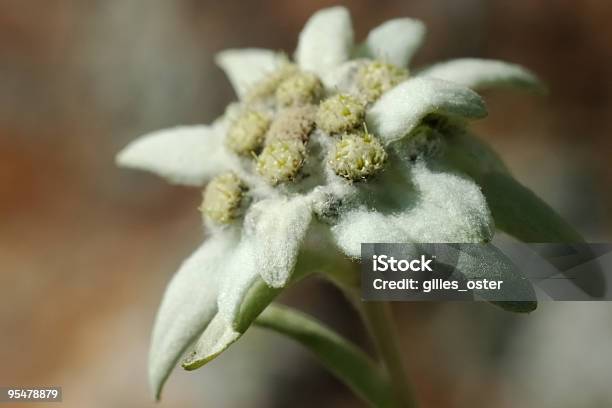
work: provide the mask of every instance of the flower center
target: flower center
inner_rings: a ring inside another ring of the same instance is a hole
[[[322,171],[326,166],[339,176],[351,182],[361,181],[370,177],[382,169],[388,155],[379,140],[365,128],[366,107],[383,93],[407,78],[407,71],[380,61],[370,61],[363,65],[353,78],[355,94],[347,93],[332,93],[321,101],[326,92],[320,79],[314,73],[299,71],[296,65],[288,62],[259,82],[250,90],[241,105],[242,112],[229,127],[225,141],[227,148],[241,157],[242,171],[255,172],[269,185],[274,186],[284,183],[296,183],[297,190],[307,190],[326,183],[329,172]],[[246,184],[233,173],[227,173],[213,179],[205,191],[201,210],[206,217],[218,223],[228,223],[241,215],[245,200]],[[316,132],[318,142],[311,146],[311,135]],[[245,181],[250,178],[245,173]],[[253,157],[254,162],[247,162]]]

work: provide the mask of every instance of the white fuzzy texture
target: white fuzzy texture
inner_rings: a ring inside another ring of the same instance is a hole
[[[357,59],[355,60],[351,60],[343,63],[333,69],[326,72],[321,78],[325,88],[328,93],[357,93],[358,91],[355,79],[359,71],[360,67],[369,62],[369,59]]]
[[[117,156],[116,161],[119,166],[149,171],[165,178],[172,183],[194,186],[200,186],[217,174],[225,170],[230,170],[233,159],[226,152],[222,142],[223,134],[220,128],[203,125],[177,127],[156,131],[145,135],[129,143]]]
[[[429,78],[414,78],[400,84],[384,94],[370,109],[365,116],[369,130],[386,144],[402,138],[414,129],[427,114],[435,113],[450,116],[475,119],[485,117],[487,113],[484,103],[480,96],[468,88],[452,82]]]
[[[192,352],[182,364],[187,369],[194,369],[211,360],[220,354],[239,338],[241,334],[233,329],[233,326],[220,314],[216,314],[197,341]]]
[[[219,313],[229,322],[235,322],[247,293],[260,278],[270,287],[284,287],[292,276],[300,246],[312,221],[312,198],[308,196],[297,196],[290,199],[285,198],[267,199],[254,204],[250,207],[245,219],[241,241],[227,260],[228,265],[221,283],[218,298]]]
[[[493,234],[493,222],[484,198],[477,184],[452,174],[433,173],[420,163],[405,171],[415,188],[413,203],[407,202],[401,211],[386,214],[363,205],[337,216],[359,198],[360,187],[337,176],[321,152],[305,161],[322,165],[302,186],[295,184],[300,189],[273,188],[254,172],[247,159],[240,159],[226,151],[223,141],[227,125],[241,112],[243,104],[228,107],[223,118],[211,126],[187,126],[153,132],[131,143],[118,154],[117,163],[122,166],[151,171],[174,183],[201,186],[217,174],[231,170],[249,186],[249,195],[254,203],[248,210],[241,228],[212,226],[213,236],[185,261],[166,289],[154,326],[149,361],[149,379],[156,396],[179,358],[198,337],[194,354],[186,361],[186,368],[195,368],[216,356],[238,339],[244,330],[240,314],[267,301],[291,280],[300,247],[311,224],[313,210],[327,223],[338,222],[331,229],[338,245],[350,256],[359,257],[362,242],[478,242],[490,240]],[[484,102],[470,87],[479,88],[502,85],[534,86],[538,80],[530,72],[516,65],[487,60],[463,59],[435,65],[385,93],[366,113],[367,129],[386,145],[411,133],[428,113],[471,119],[487,116]],[[300,34],[295,57],[300,69],[319,75],[328,92],[359,92],[357,77],[364,60],[348,61],[354,49],[352,23],[348,11],[342,7],[333,7],[314,13]],[[359,55],[371,57],[402,67],[407,65],[423,39],[425,30],[420,21],[396,18],[372,30],[359,50]],[[286,58],[275,51],[251,48],[223,51],[216,56],[216,63],[224,70],[241,100],[256,83],[287,63]],[[309,149],[327,152],[336,141],[319,130],[310,135]],[[308,191],[299,196],[287,196],[297,191]],[[387,186],[383,194],[393,194],[393,189]],[[256,305],[245,304],[245,300],[254,301]]]
[[[219,278],[223,273],[225,259],[237,241],[237,236],[231,231],[225,231],[208,240],[187,259],[181,266],[170,282],[163,297],[155,322],[149,356],[149,380],[153,393],[158,397],[164,382],[180,357],[188,346],[199,336],[213,317],[217,309],[216,299],[218,290]]]
[[[518,65],[501,61],[470,58],[463,58],[440,63],[434,65],[420,72],[418,75],[422,77],[431,77],[458,83],[467,87],[478,90],[499,87],[541,90],[543,86],[536,76],[528,70]]]
[[[493,222],[484,197],[475,182],[447,173],[433,173],[421,164],[412,170],[412,180],[418,193],[413,207],[405,211],[389,215],[385,215],[362,207],[344,214],[337,225],[332,228],[332,232],[340,248],[349,256],[360,257],[361,243],[391,242],[456,243],[483,242],[491,239],[494,231]]]
[[[237,321],[241,306],[249,290],[256,282],[260,277],[255,265],[254,259],[256,255],[254,241],[245,237],[244,232],[241,241],[226,260],[227,267],[221,281],[217,298],[217,302],[219,313],[227,323],[232,325]]]
[[[237,95],[241,99],[253,85],[262,79],[268,74],[279,68],[285,61],[281,54],[271,50],[254,48],[249,48],[245,49],[230,49],[219,52],[215,57],[216,64],[225,72]]]
[[[425,36],[426,29],[423,23],[417,20],[406,18],[400,18],[387,21],[374,29],[369,33],[364,45],[366,53],[372,58],[382,60],[400,67],[407,67],[412,57],[421,45]]]
[[[351,18],[347,9],[338,6],[320,10],[313,14],[304,27],[299,36],[298,46],[295,54],[295,58],[301,69],[314,72],[320,76],[349,59],[351,50],[353,46],[353,32]]]
[[[249,213],[252,230],[246,230],[244,234],[254,242],[255,252],[254,256],[255,268],[267,284],[272,287],[284,287],[290,279],[296,263],[298,252],[312,220],[312,207],[311,200],[303,196],[297,196],[289,199],[285,198],[264,200],[257,203],[250,209]]]

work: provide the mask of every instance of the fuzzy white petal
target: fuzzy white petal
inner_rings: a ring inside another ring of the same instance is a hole
[[[436,64],[420,72],[418,75],[422,77],[430,77],[455,82],[476,90],[498,87],[515,88],[542,90],[543,86],[536,76],[528,70],[518,65],[496,60],[492,60],[467,58],[448,61]]]
[[[223,275],[220,279],[219,291],[217,299],[218,312],[209,325],[198,340],[193,351],[183,363],[184,367],[189,370],[198,368],[216,357],[240,337],[248,328],[256,317],[274,298],[278,294],[279,290],[270,287],[264,282],[255,266],[256,248],[254,239],[245,238],[244,233],[240,243],[226,258],[226,268]]]
[[[351,18],[347,9],[338,6],[317,11],[307,22],[299,36],[298,46],[295,54],[295,58],[301,69],[313,72],[321,76],[328,70],[333,68],[346,61],[350,58],[350,53],[353,46],[353,32]]]
[[[360,257],[360,243],[393,242],[421,242],[425,243],[448,242],[479,242],[491,240],[494,228],[492,219],[484,197],[479,188],[474,182],[449,173],[433,173],[424,166],[420,164],[412,170],[412,179],[416,192],[416,199],[413,206],[394,214],[383,214],[362,207],[344,214],[337,225],[331,229],[339,246],[348,256]]]
[[[268,74],[280,67],[284,60],[281,54],[272,50],[252,48],[246,49],[230,49],[222,51],[215,56],[215,61],[218,66],[223,69],[232,85],[238,97],[241,98],[245,95],[249,88],[262,79]]]
[[[290,278],[295,266],[299,250],[312,220],[312,207],[311,200],[301,195],[290,199],[284,198],[263,200],[254,205],[250,210],[247,222],[251,223],[252,228],[247,228],[245,232],[247,239],[252,239],[255,247],[254,261],[256,269],[268,285],[272,287],[284,287]]]
[[[367,63],[370,60],[364,59],[354,59],[343,63],[325,73],[321,78],[327,92],[332,93],[358,93],[359,91],[356,86],[356,81],[355,79],[359,71],[360,67]]]
[[[163,385],[174,366],[185,350],[202,332],[215,314],[217,309],[217,296],[220,276],[223,272],[223,264],[227,255],[238,239],[236,235],[229,232],[217,234],[209,239],[186,260],[181,266],[170,282],[163,297],[155,322],[149,356],[149,381],[155,396],[159,397]]]
[[[220,280],[219,292],[217,300],[218,312],[197,342],[193,352],[182,365],[187,369],[195,369],[205,364],[221,353],[241,336],[259,313],[279,292],[279,288],[288,282],[294,269],[300,245],[308,229],[312,218],[311,199],[303,196],[298,196],[291,199],[270,199],[261,201],[253,205],[246,217],[241,241],[226,259],[227,265]]]
[[[224,315],[228,321],[236,320],[239,312],[250,290],[264,281],[268,287],[277,288],[284,286],[292,276],[300,246],[307,232],[312,219],[312,198],[303,196],[288,198],[266,199],[252,205],[245,218],[241,241],[228,261],[228,268],[221,283],[218,303],[220,313]]]
[[[196,186],[200,186],[215,175],[231,167],[232,158],[225,151],[222,140],[223,134],[220,128],[203,125],[186,126],[160,130],[145,135],[131,142],[117,155],[116,162],[120,166],[149,171],[167,179],[172,183]]]
[[[374,29],[369,33],[364,45],[367,55],[374,58],[383,60],[398,66],[403,67],[408,66],[412,57],[421,45],[425,35],[426,30],[424,24],[420,21],[408,18],[400,18],[387,21]]]
[[[219,312],[227,322],[232,323],[237,320],[241,307],[245,300],[250,289],[256,285],[261,278],[255,267],[254,256],[255,258],[255,247],[253,241],[249,239],[244,239],[244,233],[241,241],[227,260],[227,268],[224,275],[221,280],[220,284],[219,293],[217,301]]]
[[[458,84],[437,79],[427,78],[413,78],[400,84],[384,94],[367,112],[366,119],[369,129],[386,144],[402,138],[415,128],[426,115],[433,113],[470,119],[486,117],[487,112],[483,101],[480,96],[468,88]]]

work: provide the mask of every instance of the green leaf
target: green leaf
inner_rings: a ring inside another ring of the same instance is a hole
[[[583,238],[547,204],[527,188],[522,185],[510,175],[496,172],[483,174],[480,180],[480,184],[486,197],[498,227],[510,234],[526,242],[562,242],[571,243],[584,242]]]
[[[583,238],[547,204],[527,188],[522,185],[509,174],[501,160],[485,143],[466,133],[449,136],[445,159],[447,163],[472,177],[481,187],[498,228],[525,242],[584,242]]]
[[[330,329],[307,315],[283,306],[271,305],[256,319],[255,324],[275,331],[285,335],[299,342],[316,355],[322,363],[337,377],[352,389],[355,393],[374,406],[379,407],[392,407],[392,392],[389,384],[382,371],[366,354],[353,344],[340,336]]]
[[[221,314],[217,313],[207,327],[196,343],[193,351],[185,359],[182,364],[183,368],[190,371],[201,367],[215,358],[236,341],[240,338],[242,334],[234,329]]]
[[[451,275],[446,279],[453,280],[474,280],[503,281],[502,285],[497,289],[473,289],[469,292],[478,300],[487,301],[508,311],[526,313],[533,311],[537,308],[536,295],[532,284],[509,258],[493,244],[456,243],[440,244],[411,244],[411,253],[413,257],[423,253],[435,258],[436,266],[441,267],[440,271],[446,271]]]
[[[485,279],[503,281],[501,289],[497,291],[483,290],[484,291],[473,290],[476,295],[508,311],[523,313],[530,312],[537,308],[536,296],[532,284],[504,254],[492,244],[482,245],[459,245],[460,252],[455,269],[468,279]]]
[[[585,242],[583,237],[558,215],[554,210],[527,188],[507,174],[495,173],[487,173],[482,177],[481,186],[486,197],[498,228],[526,242],[545,242],[578,243]],[[604,295],[606,285],[603,273],[600,269],[594,269],[592,273],[571,276],[573,283],[591,296],[600,297]]]
[[[478,182],[482,174],[494,172],[508,173],[508,169],[500,157],[489,145],[479,138],[467,132],[459,130],[459,131],[445,135],[445,145],[443,161],[455,168],[467,174]]]
[[[472,177],[480,186],[489,206],[497,228],[524,242],[584,243],[584,239],[575,229],[534,193],[511,176],[497,154],[483,142],[468,133],[462,132],[448,136],[443,164],[465,173]],[[605,289],[605,280],[600,270],[591,275],[574,278],[574,283],[583,290],[592,296],[601,297]]]

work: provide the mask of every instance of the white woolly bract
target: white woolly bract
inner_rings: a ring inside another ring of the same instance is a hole
[[[199,336],[214,315],[217,309],[217,296],[220,277],[224,275],[226,258],[238,240],[236,231],[224,230],[208,240],[189,257],[181,266],[170,282],[164,294],[155,322],[149,356],[149,381],[154,395],[158,397],[163,384],[178,360],[187,347]]]
[[[364,45],[365,53],[372,58],[382,60],[400,67],[407,67],[412,57],[421,45],[425,35],[425,27],[423,23],[417,20],[407,18],[391,19],[370,31]]]
[[[311,200],[304,196],[298,196],[291,198],[287,198],[263,200],[252,206],[247,222],[251,222],[252,228],[244,232],[245,238],[253,240],[255,249],[254,254],[255,268],[267,284],[272,287],[282,287],[286,285],[290,278],[294,269],[300,247],[312,220],[312,207]]]
[[[329,94],[338,93],[348,93],[357,94],[358,90],[356,86],[355,79],[360,68],[370,60],[366,59],[357,59],[345,62],[334,68],[326,72],[321,78],[326,90]]]
[[[217,301],[219,313],[228,324],[232,325],[236,322],[240,308],[247,293],[257,280],[261,279],[259,274],[255,267],[254,259],[256,255],[254,241],[248,238],[243,235],[241,241],[226,260],[226,267],[224,275],[221,279]]]
[[[117,156],[116,161],[119,166],[149,171],[165,178],[172,183],[196,186],[200,186],[220,172],[231,169],[234,161],[225,150],[223,146],[223,132],[213,127],[202,125],[196,126],[184,126],[156,131],[145,135],[128,144]]]
[[[485,117],[487,113],[484,103],[480,96],[468,88],[451,82],[428,78],[412,78],[387,92],[370,108],[366,115],[367,128],[386,144],[402,138],[413,130],[426,115],[434,113],[442,115],[472,119]]]
[[[219,313],[223,315],[227,321],[233,323],[237,319],[240,308],[248,291],[259,279],[263,279],[269,287],[284,287],[292,276],[300,246],[307,232],[312,219],[312,199],[307,196],[297,196],[291,199],[283,198],[263,200],[251,206],[246,216],[240,243],[227,261],[228,265],[220,286],[218,298]]]
[[[353,46],[353,32],[350,14],[344,7],[333,7],[318,11],[308,20],[299,36],[298,46],[295,53],[295,58],[301,69],[315,73],[322,77],[329,70],[348,60]]]
[[[237,95],[241,99],[244,97],[250,88],[267,75],[279,68],[286,60],[280,53],[265,49],[251,48],[245,49],[230,49],[219,52],[215,57],[216,64],[225,72]]]
[[[446,62],[438,63],[422,71],[418,75],[422,77],[430,77],[455,82],[473,89],[479,90],[496,87],[521,88],[539,90],[543,90],[543,86],[535,74],[519,65],[496,60],[492,60],[469,58],[451,60]]]
[[[413,169],[412,178],[417,194],[414,205],[402,212],[387,215],[361,207],[344,214],[337,225],[331,229],[340,248],[349,256],[360,257],[361,243],[391,242],[456,243],[483,242],[491,239],[494,231],[493,222],[484,197],[476,184],[458,176],[446,173],[433,173],[423,165],[418,165]]]

